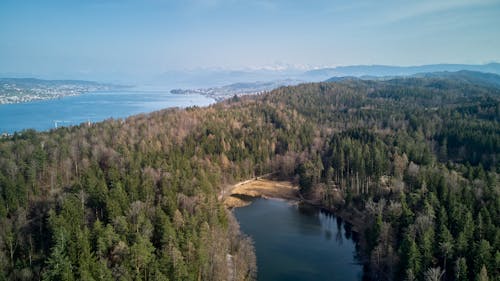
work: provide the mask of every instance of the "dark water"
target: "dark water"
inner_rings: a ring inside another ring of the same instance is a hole
[[[347,281],[354,280],[362,280],[362,266],[355,260],[356,252],[352,234],[349,229],[339,218],[309,206],[298,206],[282,201],[275,200],[257,199],[251,205],[241,208],[235,208],[234,213],[240,224],[242,231],[253,238],[256,250],[259,281],[274,281],[285,280],[289,281],[310,280],[326,281],[331,280]]]
[[[47,130],[55,127],[55,121],[65,121],[57,123],[60,126],[77,125],[83,122],[89,121],[94,122],[101,121],[110,117],[117,118],[123,118],[131,115],[150,112],[169,107],[205,106],[215,102],[211,99],[200,95],[175,95],[171,94],[167,91],[109,91],[107,92],[97,92],[56,99],[16,104],[6,104],[0,105],[0,133],[11,133],[25,129],[32,128],[38,130]]]

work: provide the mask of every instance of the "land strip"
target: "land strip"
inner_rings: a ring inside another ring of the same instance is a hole
[[[220,198],[228,208],[241,207],[250,204],[252,198],[276,198],[295,201],[300,201],[299,190],[297,186],[288,181],[277,181],[261,178],[254,179],[248,180],[239,183],[223,191],[225,192],[219,196]]]

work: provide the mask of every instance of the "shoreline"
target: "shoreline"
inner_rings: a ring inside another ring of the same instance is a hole
[[[306,199],[300,194],[298,186],[289,181],[276,181],[259,177],[248,180],[243,181],[223,189],[219,195],[219,200],[221,200],[228,210],[247,206],[252,204],[253,200],[259,198],[275,200],[283,200],[291,204],[305,204],[326,212],[331,214],[339,218],[345,223],[350,225],[352,232],[357,234],[357,239],[356,243],[359,247],[357,251],[360,264],[366,267],[368,258],[365,253],[367,245],[365,234],[367,226],[366,219],[362,212],[354,207],[349,207],[336,209],[327,207],[318,202]]]
[[[294,185],[288,181],[276,181],[265,179],[261,177],[244,181],[234,185],[227,190],[223,190],[221,195],[219,195],[219,199],[223,201],[224,205],[229,209],[247,206],[251,203],[253,198],[277,199],[281,199],[294,202],[300,202],[301,200],[298,186]]]
[[[306,199],[300,194],[298,186],[289,181],[278,181],[267,179],[264,177],[259,177],[252,179],[243,181],[235,184],[221,191],[219,198],[228,209],[243,207],[250,205],[253,199],[257,198],[283,200],[293,203],[300,204],[306,204],[320,209],[333,214],[352,226],[352,231],[361,235],[364,233],[365,223],[361,212],[356,209],[350,208],[335,209],[327,207],[318,202]]]

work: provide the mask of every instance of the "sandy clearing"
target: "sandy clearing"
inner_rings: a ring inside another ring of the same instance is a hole
[[[276,198],[295,201],[300,200],[298,187],[287,181],[276,181],[265,179],[252,179],[254,180],[249,180],[236,184],[223,199],[225,205],[229,208],[240,207],[245,206],[251,203],[251,201],[246,199],[261,197],[264,198]]]

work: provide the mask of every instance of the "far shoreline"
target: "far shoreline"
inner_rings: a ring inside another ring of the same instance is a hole
[[[278,181],[266,179],[262,177],[252,179],[241,182],[234,185],[227,190],[223,190],[223,193],[219,197],[223,202],[226,207],[230,209],[247,206],[251,203],[253,198],[276,199],[281,199],[293,202],[302,202],[298,186],[294,185],[288,181]]]
[[[251,205],[255,199],[278,200],[283,200],[291,204],[304,204],[318,209],[331,214],[340,219],[350,226],[352,232],[357,234],[358,238],[356,242],[359,247],[358,252],[361,264],[366,265],[368,259],[365,253],[367,245],[366,240],[365,233],[367,225],[365,216],[358,210],[354,206],[336,209],[327,207],[320,203],[309,200],[303,197],[299,190],[298,185],[294,185],[291,181],[280,181],[267,178],[271,174],[243,181],[222,189],[219,198],[228,210],[244,207]]]
[[[240,182],[222,190],[218,197],[228,209],[244,207],[250,205],[254,199],[258,198],[280,200],[284,200],[291,203],[298,204],[306,204],[333,214],[351,225],[353,231],[361,235],[364,231],[365,224],[363,219],[359,217],[358,211],[352,208],[348,208],[334,209],[326,207],[319,202],[314,202],[303,197],[299,190],[299,187],[290,181],[269,179],[267,176],[262,176]]]

